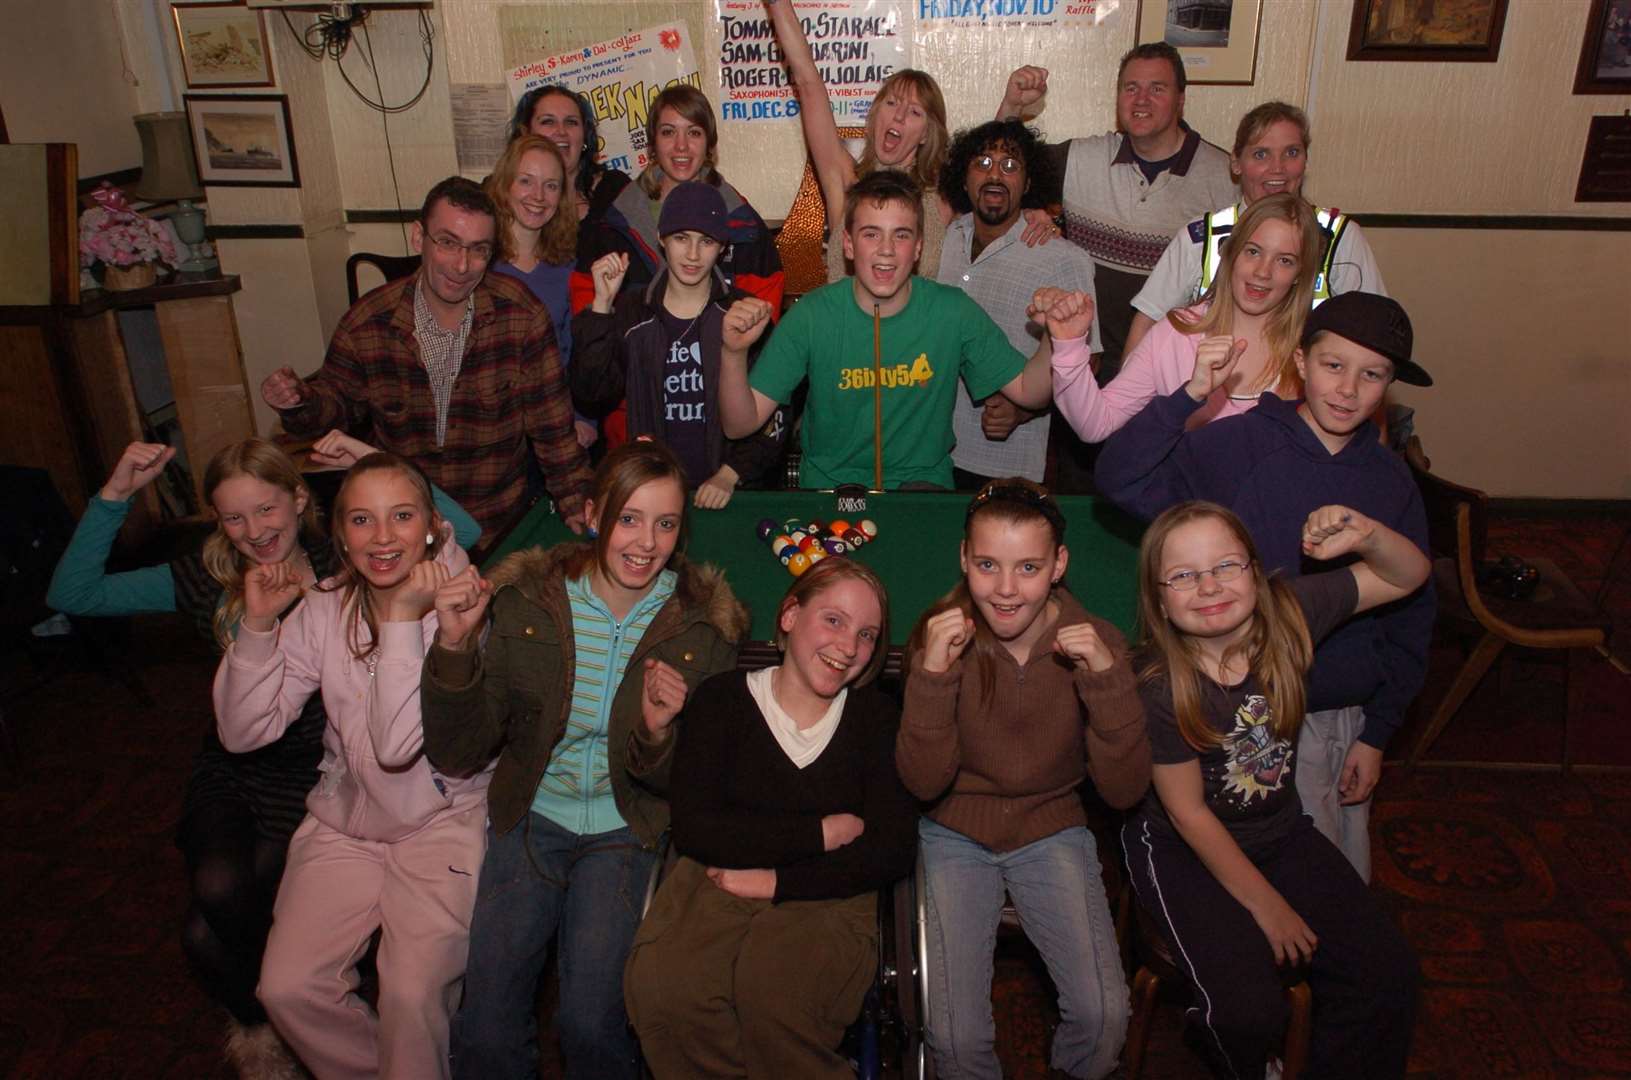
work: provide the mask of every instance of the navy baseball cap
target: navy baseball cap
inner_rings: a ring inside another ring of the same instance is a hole
[[[682,231],[695,231],[712,238],[722,244],[727,243],[726,222],[727,213],[723,196],[715,186],[699,181],[687,181],[674,187],[663,201],[659,217],[658,227],[659,237]]]

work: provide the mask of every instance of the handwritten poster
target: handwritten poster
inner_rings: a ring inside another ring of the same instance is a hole
[[[664,88],[683,83],[702,88],[689,28],[677,23],[628,32],[618,37],[523,64],[510,71],[507,79],[512,103],[534,87],[559,83],[586,95],[594,111],[600,143],[596,159],[611,168],[638,175],[648,161],[645,130],[649,105]]]
[[[840,127],[863,126],[873,98],[884,80],[897,69],[910,66],[911,38],[904,21],[912,0],[797,0],[794,6],[827,89],[835,120]],[[796,117],[800,109],[762,0],[714,0],[720,27],[719,81],[720,85],[720,119],[727,121],[764,122]]]

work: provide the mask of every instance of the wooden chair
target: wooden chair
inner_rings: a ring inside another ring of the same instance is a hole
[[[1487,525],[1487,497],[1484,492],[1448,481],[1432,473],[1418,439],[1412,438],[1405,455],[1425,502],[1441,623],[1459,624],[1479,638],[1411,753],[1407,763],[1415,767],[1509,643],[1532,649],[1566,649],[1565,706],[1561,767],[1566,773],[1572,764],[1571,718],[1579,711],[1582,681],[1579,670],[1589,652],[1605,643],[1610,622],[1554,562],[1540,558],[1528,560],[1541,576],[1533,597],[1516,601],[1495,596],[1479,589],[1476,572],[1484,560]]]
[[[1163,983],[1188,981],[1177,965],[1169,945],[1153,920],[1141,905],[1135,903],[1139,950],[1142,960],[1132,982],[1132,1011],[1123,1057],[1126,1080],[1138,1080],[1142,1075],[1153,1013]],[[1307,982],[1307,966],[1282,970],[1282,979],[1290,1012],[1282,1053],[1282,1080],[1298,1080],[1306,1067],[1311,1038],[1312,994]]]
[[[358,278],[358,267],[365,264],[374,267],[383,277],[386,283],[408,276],[418,270],[421,261],[419,255],[395,256],[366,252],[350,255],[346,263],[346,273],[349,302],[354,305],[361,294]]]

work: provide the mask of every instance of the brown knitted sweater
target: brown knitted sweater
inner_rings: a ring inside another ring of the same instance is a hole
[[[1061,612],[1022,668],[1006,650],[998,650],[992,706],[982,707],[975,674],[970,666],[968,693],[961,692],[965,667],[961,659],[943,674],[924,672],[920,652],[910,656],[904,710],[896,747],[896,766],[905,785],[919,799],[934,803],[927,812],[933,820],[997,852],[1013,850],[1086,821],[1077,787],[1089,775],[1107,804],[1121,809],[1137,804],[1150,783],[1152,752],[1124,637],[1112,624],[1085,611],[1067,591],[1054,590]],[[1080,669],[1052,650],[1058,628],[1089,621],[1119,659],[1110,670],[1098,674]]]

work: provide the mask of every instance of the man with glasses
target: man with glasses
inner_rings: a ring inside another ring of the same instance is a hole
[[[454,176],[433,186],[411,231],[412,249],[423,257],[420,272],[364,295],[340,320],[321,368],[304,380],[286,366],[262,382],[263,399],[278,411],[289,434],[315,436],[336,427],[414,462],[482,524],[484,543],[525,499],[528,444],[559,512],[572,530],[581,532],[590,475],[586,454],[575,438],[571,403],[548,311],[515,278],[485,274],[494,252],[497,211],[479,184]]]
[[[1026,245],[1021,238],[1027,226],[1021,210],[1042,205],[1033,193],[1047,184],[1050,166],[1037,132],[1016,120],[988,122],[958,134],[939,177],[941,192],[960,215],[948,226],[937,281],[962,289],[991,317],[1017,352],[1029,356],[1040,346],[1051,351],[1051,341],[1026,312],[1037,284],[1044,283],[1095,298],[1093,259],[1081,248],[1070,244]],[[965,386],[956,395],[952,426],[956,443],[952,453],[955,483],[959,490],[979,490],[989,479],[1016,476],[1043,482],[1050,418],[1047,410],[1024,410],[999,392],[976,402]],[[1087,339],[1090,353],[1101,349],[1096,317]]]

